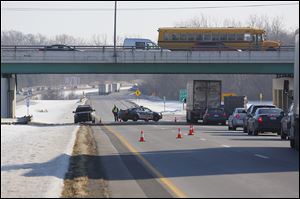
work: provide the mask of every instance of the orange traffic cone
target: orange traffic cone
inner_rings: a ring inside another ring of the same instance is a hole
[[[187,135],[194,135],[193,130],[193,128],[191,124],[190,127],[189,134]]]
[[[145,142],[143,129],[141,132],[141,136],[139,142]]]
[[[177,139],[181,139],[182,137],[181,133],[181,129],[179,127],[178,130],[178,134],[176,138]]]

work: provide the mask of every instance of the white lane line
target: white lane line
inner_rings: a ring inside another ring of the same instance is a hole
[[[199,140],[206,141],[206,139],[202,138]]]
[[[232,147],[227,145],[222,145],[222,146],[227,148]]]
[[[269,157],[263,155],[257,154],[255,154],[255,156],[266,159],[269,159]]]

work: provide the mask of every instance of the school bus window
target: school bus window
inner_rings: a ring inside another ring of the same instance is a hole
[[[172,36],[172,40],[179,40],[179,34],[175,33],[173,33]]]
[[[186,34],[180,34],[180,40],[186,40],[187,36]]]
[[[259,34],[257,36],[257,41],[261,42],[262,40],[262,36],[263,35]]]
[[[228,34],[228,40],[230,41],[234,41],[235,39],[235,34]]]
[[[214,41],[218,41],[219,39],[219,34],[212,34],[212,40]]]
[[[220,34],[220,40],[222,41],[226,41],[227,39],[227,34]]]
[[[244,35],[242,34],[236,34],[236,40],[239,41],[243,41],[244,39]]]
[[[192,34],[187,34],[188,39],[189,41],[193,41],[194,39],[194,35]]]
[[[207,41],[211,41],[212,39],[212,34],[210,33],[204,33],[204,40]]]
[[[203,41],[203,35],[201,34],[197,34],[196,36],[196,40],[199,41]]]
[[[252,39],[250,38],[252,38],[251,34],[247,33],[245,34],[244,35],[244,41],[252,41]]]
[[[164,33],[164,40],[169,40],[170,36],[169,37],[169,33]]]

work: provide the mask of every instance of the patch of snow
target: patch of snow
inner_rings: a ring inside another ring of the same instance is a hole
[[[52,126],[9,125],[1,125],[1,197],[32,197],[36,198],[53,197],[60,197],[62,192],[64,176],[68,169],[69,159],[72,153],[74,142],[75,144],[76,133],[79,127],[78,125],[73,125],[73,115],[72,111],[80,104],[85,103],[78,100],[31,100],[30,113],[33,117],[33,121],[38,122],[56,124]],[[17,117],[27,115],[27,107],[22,104],[16,106]]]

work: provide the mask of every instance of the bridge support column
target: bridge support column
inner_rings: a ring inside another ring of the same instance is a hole
[[[15,110],[16,108],[16,75],[10,74],[1,74],[1,118],[15,118],[16,116]]]
[[[293,78],[289,77],[282,77],[274,79],[273,80],[272,90],[273,100],[273,104],[282,109],[285,111],[288,111],[289,107],[292,102],[292,100],[288,98],[289,97],[284,94],[284,81],[287,80],[289,81],[289,95],[292,96],[293,96]]]

